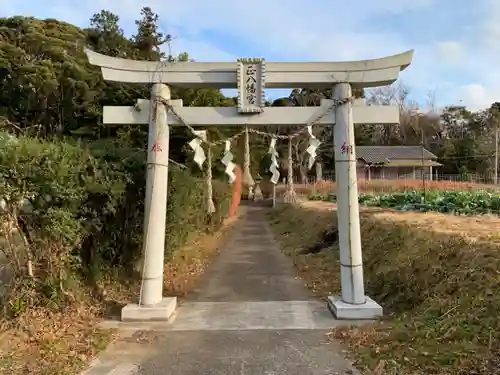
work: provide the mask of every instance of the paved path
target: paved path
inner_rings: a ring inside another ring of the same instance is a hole
[[[326,334],[336,323],[325,304],[314,299],[296,276],[292,263],[280,250],[265,220],[263,208],[249,207],[247,213],[237,223],[220,254],[198,283],[198,287],[179,308],[175,319],[171,324],[159,323],[124,325],[124,336],[116,345],[105,353],[100,360],[86,375],[220,375],[261,375],[270,374],[311,375],[356,374],[344,358],[339,344],[328,341]]]

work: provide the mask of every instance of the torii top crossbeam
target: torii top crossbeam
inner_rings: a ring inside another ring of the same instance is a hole
[[[235,62],[206,63],[202,62],[159,62],[130,60],[102,55],[86,49],[85,51],[91,64],[100,66],[104,80],[132,83],[164,83],[170,86],[193,87],[238,88],[238,108],[200,108],[179,106],[182,117],[194,126],[247,124],[245,125],[295,125],[307,123],[313,116],[317,116],[318,108],[310,107],[265,108],[265,88],[331,87],[340,82],[360,87],[371,87],[389,84],[397,79],[401,70],[405,69],[411,62],[413,50],[380,59],[346,62],[269,63],[259,58],[242,58]],[[399,122],[399,109],[394,106],[364,106],[359,103],[353,108],[355,124],[391,124]],[[149,114],[144,111],[140,114],[132,107],[104,107],[104,123],[147,123]],[[322,121],[323,125],[334,123],[334,117],[330,116]],[[169,124],[177,124],[176,117],[169,116]],[[323,101],[322,106],[332,106],[327,101]]]
[[[373,87],[391,84],[398,78],[400,72],[410,65],[413,55],[413,49],[399,54],[382,58],[349,62],[265,62],[265,88],[299,88],[303,87],[318,88],[331,88],[335,83],[342,82],[350,83],[354,87]],[[106,56],[87,49],[85,51],[91,64],[101,66],[104,80],[131,83],[158,83],[163,82],[173,86],[195,88],[237,88],[237,65],[233,62],[177,62],[173,63],[131,60]]]

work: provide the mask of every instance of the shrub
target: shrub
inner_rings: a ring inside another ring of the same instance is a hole
[[[113,170],[93,157],[84,148],[62,142],[48,142],[26,137],[14,138],[2,133],[0,137],[0,195],[3,207],[1,219],[5,254],[9,263],[13,267],[14,279],[22,283],[18,285],[26,294],[21,293],[19,288],[15,288],[17,300],[24,298],[24,303],[16,302],[16,306],[26,306],[60,302],[66,285],[72,278],[74,271],[82,267],[82,262],[75,250],[79,248],[87,236],[99,230],[105,223],[97,219],[114,213],[121,202],[127,181],[127,176]]]
[[[12,268],[13,276],[8,305],[10,315],[19,315],[32,306],[60,307],[70,300],[79,297],[72,293],[82,281],[92,285],[105,273],[114,268],[131,269],[141,253],[146,162],[145,153],[132,148],[126,141],[102,141],[87,146],[61,141],[50,142],[28,137],[15,138],[0,132],[0,191],[2,213],[0,217],[0,246]],[[188,170],[170,166],[167,214],[166,247],[169,255],[185,242],[191,232],[213,230],[221,223],[228,207],[229,185],[214,181],[214,202],[218,211],[213,215],[207,215],[204,208],[206,184],[203,180],[193,177]]]

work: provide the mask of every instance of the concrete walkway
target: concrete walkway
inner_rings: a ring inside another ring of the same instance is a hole
[[[270,231],[264,215],[265,208],[249,207],[246,214],[235,225],[221,253],[201,279],[196,290],[184,301],[172,323],[124,324],[120,327],[124,333],[121,339],[103,355],[85,375],[216,375],[258,375],[273,374],[310,375],[357,374],[345,359],[340,344],[329,342],[326,332],[337,323],[327,309],[325,303],[315,300],[296,276],[292,263],[280,250]]]

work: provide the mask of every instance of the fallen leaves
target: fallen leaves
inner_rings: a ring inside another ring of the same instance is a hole
[[[49,374],[59,375],[76,373],[99,351],[104,349],[113,336],[112,332],[93,328],[97,322],[96,312],[93,308],[85,309],[81,306],[75,307],[70,306],[66,311],[52,313],[38,308],[23,315],[18,322],[17,326],[3,333],[4,337],[7,341],[3,341],[0,353],[0,373],[8,375]]]

